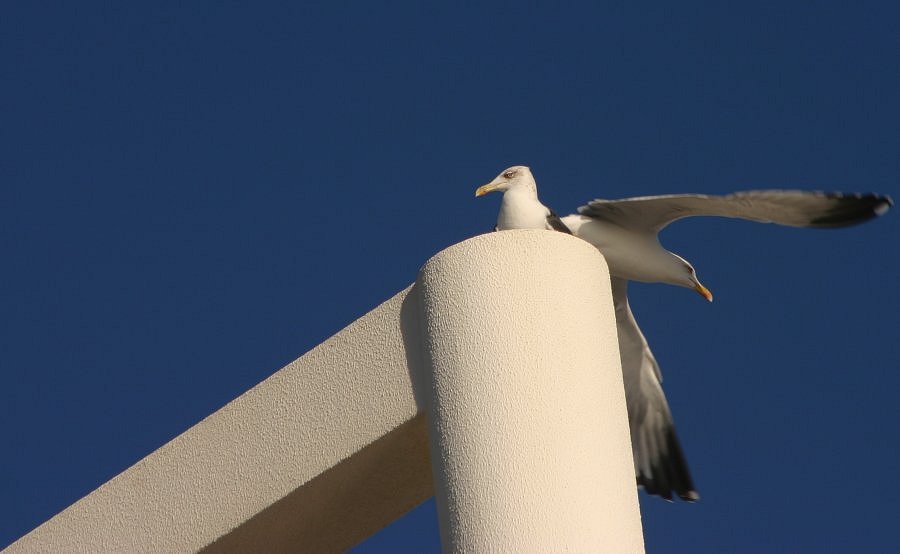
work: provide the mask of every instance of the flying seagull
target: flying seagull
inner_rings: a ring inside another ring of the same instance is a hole
[[[658,233],[671,222],[690,216],[720,216],[799,227],[833,228],[858,224],[883,214],[893,205],[891,197],[872,194],[852,194],[775,190],[739,192],[727,195],[688,194],[640,197],[617,200],[597,199],[578,209],[578,214],[560,218],[538,200],[536,183],[528,166],[514,166],[503,171],[493,181],[476,189],[476,197],[498,190],[504,192],[495,230],[520,229],[549,229],[572,234],[592,244],[602,252],[609,267],[637,483],[648,493],[671,500],[674,493],[687,502],[699,499],[676,434],[671,413],[661,386],[662,378],[659,366],[631,311],[627,297],[628,280],[666,283],[690,288],[711,302],[712,294],[698,279],[693,266],[683,258],[663,248],[658,240]]]

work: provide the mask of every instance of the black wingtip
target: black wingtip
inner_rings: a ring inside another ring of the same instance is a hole
[[[824,215],[809,221],[809,227],[834,228],[856,225],[885,214],[893,205],[893,201],[890,196],[871,193],[859,194],[825,193],[825,196],[836,201],[833,207]]]
[[[668,501],[673,501],[673,493],[683,501],[692,502],[698,501],[700,497],[694,485],[674,427],[670,427],[664,432],[665,452],[651,462],[651,475],[638,474],[637,479],[638,483],[648,494],[658,496]]]

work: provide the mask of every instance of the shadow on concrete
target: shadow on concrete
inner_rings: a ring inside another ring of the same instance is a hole
[[[318,553],[342,552],[359,543],[433,495],[433,486],[424,413],[401,425],[377,441],[368,445],[352,457],[336,465],[248,520],[200,551],[206,553],[265,552],[273,553],[302,552]]]
[[[400,321],[401,331],[410,379],[416,404],[420,414],[426,414],[430,400],[430,388],[425,370],[425,362],[423,342],[422,318],[420,308],[420,286],[415,282],[402,302],[400,313]]]

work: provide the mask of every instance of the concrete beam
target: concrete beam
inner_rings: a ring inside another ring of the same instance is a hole
[[[324,552],[341,551],[358,543],[434,494],[423,413],[416,401],[410,369],[420,367],[417,304],[409,302],[409,287],[9,546],[4,552],[179,552],[206,551]]]

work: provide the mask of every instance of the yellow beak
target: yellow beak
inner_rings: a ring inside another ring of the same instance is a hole
[[[713,296],[710,290],[701,284],[698,283],[693,289],[710,302],[714,301],[713,300]]]
[[[483,185],[477,188],[475,192],[475,196],[478,197],[482,196],[496,190],[498,185],[494,182],[487,184]]]

